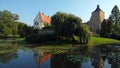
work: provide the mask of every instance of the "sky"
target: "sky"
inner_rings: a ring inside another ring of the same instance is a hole
[[[81,18],[83,22],[85,22],[89,21],[91,16],[91,12],[92,12],[96,9],[97,5],[98,4],[99,4],[101,9],[105,12],[105,18],[107,19],[111,13],[111,11],[116,4],[120,10],[120,0],[0,0],[0,11],[7,10],[15,14],[17,14],[21,17],[19,17],[19,21],[23,22],[31,26],[33,25],[33,20],[38,13],[38,12],[42,12],[46,15],[48,16],[52,16],[57,12],[61,11],[62,12],[74,14],[74,15],[79,17]]]

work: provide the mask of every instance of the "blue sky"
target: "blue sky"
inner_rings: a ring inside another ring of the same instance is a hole
[[[91,12],[93,12],[96,8],[97,4],[99,4],[101,9],[105,12],[105,18],[108,18],[111,13],[111,11],[115,4],[116,5],[119,7],[120,10],[120,0],[0,0],[0,11],[4,10],[8,10],[13,13],[18,14],[20,16],[20,20],[18,20],[24,22],[29,25],[33,25],[33,21],[34,17],[38,14],[39,10],[41,12],[45,12],[43,13],[49,16],[53,16],[56,12],[60,11],[62,12],[71,13],[81,18],[83,22],[85,22],[89,21],[89,20],[91,16]]]

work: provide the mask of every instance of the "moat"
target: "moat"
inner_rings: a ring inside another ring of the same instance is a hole
[[[115,44],[109,45],[111,44],[105,45],[100,45],[92,47],[85,46],[81,46],[75,45],[74,46],[70,45],[60,46],[50,46],[48,45],[33,47],[24,46],[19,44],[20,45],[15,44],[13,45],[9,45],[5,44],[5,45],[0,46],[0,68],[120,68],[120,44]],[[5,46],[7,47],[4,47]]]

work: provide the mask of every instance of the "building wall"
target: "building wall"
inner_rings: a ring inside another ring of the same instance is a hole
[[[97,12],[93,12],[90,20],[89,25],[92,31],[96,33],[97,31],[101,29],[101,24],[104,19],[104,12],[103,11],[99,11]]]
[[[46,24],[50,25],[51,23],[51,18],[48,16],[44,15],[44,13],[40,13],[40,11],[35,18],[34,21],[34,26],[33,24],[34,28],[41,29],[45,27],[45,23]]]
[[[54,34],[54,30],[52,29],[42,29],[38,31],[40,32],[38,33],[43,34]]]
[[[34,20],[34,28],[41,29],[42,29],[42,21],[40,17],[40,13],[38,13]]]

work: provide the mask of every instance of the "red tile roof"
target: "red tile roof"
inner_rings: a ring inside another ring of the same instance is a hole
[[[42,13],[40,13],[40,14],[42,21],[42,22],[46,23],[51,24],[51,18],[47,16]]]

